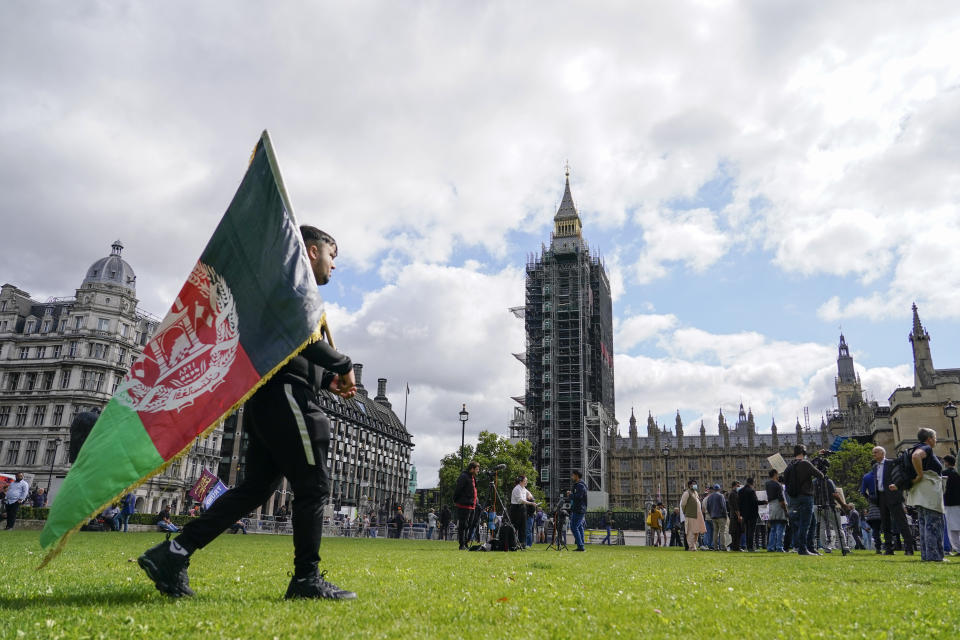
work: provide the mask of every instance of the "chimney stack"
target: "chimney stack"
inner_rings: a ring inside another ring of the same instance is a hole
[[[378,390],[377,395],[374,400],[378,403],[388,408],[389,409],[393,407],[386,396],[386,392],[387,378],[378,378]]]
[[[367,396],[367,392],[362,383],[362,375],[363,365],[359,363],[353,363],[353,369],[358,393]]]

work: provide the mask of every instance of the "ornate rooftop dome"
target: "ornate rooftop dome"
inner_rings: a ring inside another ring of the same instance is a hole
[[[136,277],[134,271],[126,261],[122,259],[121,254],[123,246],[120,240],[116,240],[111,246],[111,251],[110,255],[100,259],[93,263],[88,270],[81,286],[88,284],[110,284],[125,287],[135,294],[135,283]]]

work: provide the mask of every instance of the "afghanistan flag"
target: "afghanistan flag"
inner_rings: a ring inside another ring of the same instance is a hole
[[[48,551],[41,567],[58,554],[70,535],[105,507],[162,470],[248,398],[286,362],[322,334],[323,305],[294,214],[284,188],[268,134],[265,130],[255,149],[242,183],[173,305],[101,414],[59,491],[39,540]]]

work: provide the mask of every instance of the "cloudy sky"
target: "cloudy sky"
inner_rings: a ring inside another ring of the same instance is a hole
[[[464,401],[471,413],[467,436],[484,429],[505,433],[524,374],[511,352],[524,350],[522,326],[506,309],[523,303],[524,263],[547,240],[569,160],[573,193],[590,246],[604,258],[615,289],[617,416],[625,433],[631,407],[672,425],[675,412],[716,432],[716,411],[751,405],[761,429],[792,425],[807,405],[814,421],[833,404],[836,344],[842,326],[869,397],[884,402],[896,386],[911,382],[910,304],[918,303],[938,367],[960,367],[960,215],[960,10],[955,3],[623,2],[193,3],[38,2],[22,0],[0,4],[0,277],[40,297],[71,295],[88,267],[119,237],[135,271],[142,307],[162,316],[232,197],[261,129],[270,129],[298,217],[333,233],[340,245],[338,269],[326,293],[339,346],[364,365],[368,388],[385,376],[394,405],[402,414],[404,382],[410,384],[409,417],[421,487],[435,484],[438,458],[459,444],[457,413]]]

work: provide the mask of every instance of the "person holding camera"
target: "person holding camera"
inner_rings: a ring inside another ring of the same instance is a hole
[[[528,478],[524,475],[520,475],[517,479],[511,495],[510,519],[517,533],[517,539],[518,545],[521,549],[525,549],[528,541],[526,536],[527,510],[528,506],[536,508],[536,504],[531,493],[527,489]]]
[[[789,464],[782,475],[785,482],[790,510],[790,518],[792,529],[791,543],[796,547],[798,555],[820,555],[815,549],[814,530],[810,525],[813,521],[814,492],[813,479],[817,478],[822,480],[825,476],[806,459],[806,449],[802,443],[794,446],[795,459]]]

